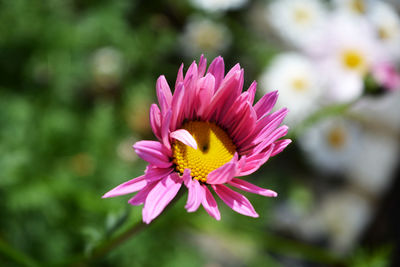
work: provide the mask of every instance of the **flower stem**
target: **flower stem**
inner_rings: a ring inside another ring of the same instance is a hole
[[[89,264],[94,261],[103,257],[111,251],[119,246],[129,239],[149,226],[151,224],[146,224],[141,221],[135,223],[130,227],[129,227],[124,231],[117,235],[111,238],[104,241],[94,248],[90,254],[86,256],[81,256],[76,259],[71,266],[85,266]],[[165,208],[164,213],[174,205],[183,195],[185,191],[181,189],[176,196],[172,202]],[[157,218],[151,223],[153,224],[159,218]]]

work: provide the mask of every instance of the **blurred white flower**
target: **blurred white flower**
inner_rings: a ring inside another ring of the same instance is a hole
[[[357,194],[349,190],[344,190],[335,192],[328,195],[323,199],[318,211],[315,211],[321,216],[325,230],[330,238],[330,245],[332,249],[340,253],[346,253],[355,245],[360,235],[368,224],[371,218],[373,210],[371,204],[368,200]]]
[[[371,3],[372,3],[377,0],[334,0],[333,3],[334,7],[341,12],[345,12],[348,13],[352,15],[358,15],[362,16],[365,15],[370,8]]]
[[[328,172],[333,173],[342,174],[348,169],[352,159],[358,155],[358,150],[360,146],[360,129],[358,124],[340,117],[332,117],[316,123],[309,128],[299,137],[298,142],[316,169],[324,173]]]
[[[222,52],[230,45],[231,41],[231,35],[228,29],[225,25],[213,22],[212,20],[200,18],[195,17],[189,20],[180,39],[181,45],[185,54],[190,57],[197,56],[203,53],[212,56]]]
[[[218,12],[235,9],[239,9],[247,3],[247,0],[191,0],[192,4],[196,7],[204,10],[210,12]]]
[[[369,23],[363,18],[349,15],[344,13],[334,13],[331,18],[329,25],[313,46],[309,47],[308,52],[319,61],[319,68],[327,88],[326,100],[329,102],[348,102],[356,99],[362,94],[363,88],[363,79],[375,63],[379,62],[382,56],[382,52],[375,38],[373,29]]]
[[[313,44],[315,36],[321,31],[322,31],[326,22],[326,9],[322,2],[317,0],[282,0],[278,1],[276,0],[269,5],[266,12],[266,18],[275,30],[284,40],[293,45],[301,48],[309,46]]]
[[[123,66],[123,61],[121,53],[116,49],[112,47],[104,47],[95,51],[92,57],[92,73],[95,84],[100,87],[107,88],[114,86],[118,83],[120,78],[122,74]]]
[[[347,175],[351,182],[369,193],[378,196],[386,190],[391,184],[393,178],[393,173],[398,164],[400,148],[399,140],[400,130],[400,92],[396,92],[379,98],[365,98],[352,109],[352,113],[363,123],[364,127],[360,140],[360,149],[358,155],[351,160],[351,164]]]
[[[392,6],[382,1],[374,1],[368,13],[368,17],[375,29],[379,42],[383,46],[386,53],[386,59],[390,61],[396,59],[397,61],[400,57],[400,20],[399,16]]]
[[[297,125],[318,107],[318,100],[322,93],[322,88],[320,82],[319,82],[318,71],[310,60],[301,54],[292,52],[293,53],[284,53],[277,56],[263,73],[260,79],[261,87],[265,92],[277,90],[279,91],[279,97],[277,103],[277,107],[287,107],[290,111],[284,121],[291,126]]]

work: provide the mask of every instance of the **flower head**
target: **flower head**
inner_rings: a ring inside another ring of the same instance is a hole
[[[140,191],[128,202],[133,205],[145,204],[142,211],[144,222],[149,223],[156,218],[176,195],[183,183],[188,188],[188,199],[185,207],[188,212],[195,212],[201,204],[211,216],[219,221],[220,215],[217,204],[210,190],[211,189],[230,207],[237,212],[252,217],[259,217],[247,198],[228,187],[225,184],[250,192],[271,197],[277,196],[276,192],[258,187],[244,180],[235,177],[245,176],[254,172],[270,158],[283,150],[292,141],[288,139],[278,140],[287,134],[288,126],[279,126],[287,113],[287,108],[270,113],[277,99],[277,91],[266,94],[253,106],[257,83],[252,83],[247,91],[242,92],[243,82],[243,70],[238,63],[224,76],[224,60],[220,56],[213,60],[206,73],[206,59],[202,56],[198,65],[194,61],[183,76],[183,64],[179,70],[173,95],[164,76],[159,77],[156,86],[159,105],[153,104],[150,109],[150,121],[152,129],[158,141],[139,141],[133,146],[138,156],[149,163],[144,175],[124,183],[105,194],[103,197],[112,197]]]

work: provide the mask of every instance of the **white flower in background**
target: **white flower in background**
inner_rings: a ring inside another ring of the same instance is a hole
[[[225,25],[213,22],[212,20],[199,18],[196,17],[189,20],[180,39],[182,48],[185,54],[190,57],[197,56],[203,53],[207,55],[212,56],[223,52],[230,45],[231,41],[231,35],[228,29]]]
[[[359,139],[361,132],[358,124],[340,117],[331,117],[318,122],[313,125],[309,128],[299,137],[298,142],[308,158],[315,167],[317,169],[324,173],[329,172],[331,173],[342,174],[348,169],[352,159],[357,156],[360,145]]]
[[[247,0],[191,0],[192,4],[196,7],[204,10],[210,12],[219,12],[229,10],[238,9],[245,5],[247,2]]]
[[[339,253],[346,253],[354,247],[363,231],[370,221],[373,212],[371,204],[368,200],[349,190],[344,190],[335,192],[328,195],[323,200],[318,210],[316,211],[322,219],[323,224],[326,232],[330,238],[330,247]]]
[[[357,15],[362,16],[366,14],[371,7],[370,7],[372,3],[376,1],[377,0],[334,0],[333,3],[334,7],[341,12],[345,12],[350,14],[353,15]]]
[[[120,51],[112,47],[104,47],[99,49],[93,54],[92,59],[92,73],[95,84],[100,87],[107,88],[114,86],[118,83],[121,76],[122,76],[123,64],[123,60]]]
[[[287,42],[301,48],[306,47],[313,44],[315,36],[321,31],[322,31],[326,22],[326,9],[322,2],[317,0],[276,0],[269,5],[266,12],[266,17],[269,22],[277,33]]]
[[[382,1],[375,1],[371,6],[368,15],[369,20],[373,25],[375,29],[379,42],[384,48],[385,52],[387,52],[386,56],[388,61],[397,60],[400,58],[400,20],[399,16],[391,5]]]
[[[351,101],[356,99],[362,94],[363,88],[363,80],[374,64],[381,60],[382,52],[375,38],[374,32],[372,27],[365,19],[347,14],[343,13],[337,13],[332,15],[330,22],[323,34],[320,36],[319,40],[315,42],[313,46],[309,47],[308,51],[319,63],[319,67],[321,74],[327,87],[327,93],[325,97],[328,102],[334,103]]]
[[[398,164],[400,148],[399,140],[400,130],[400,92],[393,92],[395,93],[385,95],[380,98],[365,98],[352,108],[351,113],[355,116],[363,123],[364,128],[360,140],[360,150],[357,156],[353,158],[347,175],[352,183],[366,191],[377,196],[385,191],[391,184],[393,178],[393,173]]]
[[[292,126],[298,124],[317,108],[317,102],[322,93],[322,88],[319,81],[318,72],[314,67],[312,62],[306,57],[301,54],[292,52],[278,55],[264,72],[260,80],[262,89],[271,91],[278,90],[280,96],[277,102],[277,107],[287,107],[290,111],[286,117],[285,122]]]

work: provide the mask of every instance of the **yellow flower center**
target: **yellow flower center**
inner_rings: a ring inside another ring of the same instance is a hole
[[[307,80],[299,77],[292,80],[292,86],[295,91],[302,92],[307,90],[308,84]]]
[[[330,130],[327,137],[328,141],[328,142],[332,148],[337,149],[341,149],[346,143],[347,138],[345,130],[341,125]]]
[[[342,53],[342,62],[345,67],[349,69],[358,71],[362,73],[364,73],[366,69],[366,64],[365,60],[363,56],[359,51],[351,49],[347,50]]]
[[[353,0],[351,3],[351,7],[354,11],[358,13],[363,14],[366,12],[366,7],[364,1],[365,0]]]
[[[378,37],[382,40],[386,40],[390,39],[392,34],[391,34],[392,32],[388,29],[384,27],[380,27],[378,30]]]
[[[310,14],[308,10],[304,8],[300,8],[295,9],[293,15],[296,22],[299,23],[303,24],[308,22],[311,18]]]
[[[191,176],[196,179],[206,183],[208,174],[231,160],[236,150],[236,147],[231,139],[226,132],[214,123],[201,121],[188,121],[181,128],[188,130],[197,142],[198,149],[195,149],[186,145],[179,141],[175,140],[172,145],[173,157],[173,161],[176,166],[175,169],[182,174],[186,168],[191,170]]]

